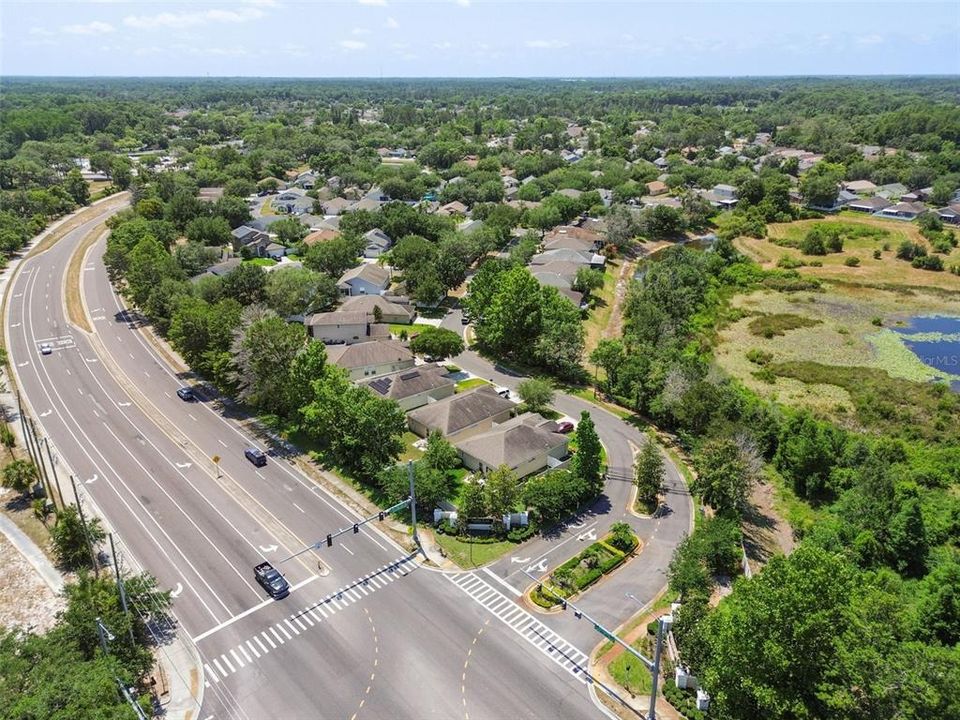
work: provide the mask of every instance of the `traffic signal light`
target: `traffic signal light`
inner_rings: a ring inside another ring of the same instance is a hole
[[[326,543],[328,547],[332,547],[332,536],[331,534],[327,534],[326,539]]]
[[[574,616],[578,619],[582,618],[582,612],[578,610],[575,610],[574,612]]]
[[[353,526],[353,533],[355,534],[359,533],[359,525],[358,523],[354,523]]]
[[[543,589],[542,583],[538,583],[537,585],[537,589],[538,593],[542,593]]]
[[[385,518],[385,513],[382,511],[381,510],[378,514],[378,520],[382,522]]]
[[[563,610],[565,611],[567,608],[567,602],[564,598],[564,600],[561,600],[561,605]]]

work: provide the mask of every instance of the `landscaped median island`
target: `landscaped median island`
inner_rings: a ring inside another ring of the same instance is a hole
[[[558,597],[569,598],[585,591],[603,576],[609,574],[638,552],[641,543],[628,524],[620,522],[613,525],[608,535],[592,544],[575,556],[555,569],[545,582],[539,584],[531,589],[528,594],[531,601],[536,605],[549,610],[559,604]]]

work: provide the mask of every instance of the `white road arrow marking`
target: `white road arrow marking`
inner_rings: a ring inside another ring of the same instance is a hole
[[[596,530],[597,529],[593,528],[583,533],[578,536],[578,540],[582,541],[586,539],[592,540],[596,540],[597,535],[596,534]]]
[[[585,522],[581,522],[576,524],[571,523],[570,522],[569,527],[573,529],[580,529],[584,527],[585,526]]]
[[[12,328],[16,328],[21,326],[21,323],[16,323],[9,326]]]
[[[128,407],[132,404],[129,402],[117,402],[118,407]]]
[[[547,568],[547,562],[546,558],[542,558],[538,563],[530,565],[526,568],[527,572],[535,572],[533,571],[541,572],[545,572]]]
[[[180,469],[184,469],[188,468],[192,466],[192,462],[188,462],[184,463],[176,463],[176,466]]]
[[[98,362],[98,359],[94,358],[95,359],[91,359],[83,358],[85,362],[90,363],[94,363]]]
[[[86,480],[84,484],[90,484],[94,482],[98,479],[98,474],[95,473],[91,478]]]
[[[45,411],[41,413],[40,413],[39,417],[43,418],[48,416],[52,413],[52,409],[49,409]]]
[[[266,546],[262,546],[264,545],[259,546],[261,551],[264,552],[275,552],[278,548],[278,546],[274,544],[275,545]]]
[[[511,563],[517,563],[521,564],[529,562],[530,558],[519,558],[515,556],[511,556]]]
[[[23,361],[25,362],[18,363],[18,367],[23,367],[28,365],[31,363],[28,361]]]
[[[175,589],[170,592],[170,596],[174,598],[178,597],[182,593],[183,589],[182,584],[178,582]]]

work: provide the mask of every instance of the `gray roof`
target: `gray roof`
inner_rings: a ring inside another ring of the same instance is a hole
[[[337,327],[339,326],[365,324],[368,322],[368,313],[360,311],[337,311],[331,312],[315,313],[306,318],[305,325],[310,326]]]
[[[848,203],[848,207],[855,208],[865,208],[874,211],[880,210],[890,206],[892,204],[887,200],[880,197],[869,197],[865,198],[853,200]]]
[[[435,403],[424,406],[410,412],[408,417],[422,424],[431,430],[438,430],[445,436],[456,434],[515,407],[514,403],[496,393],[492,386],[486,385],[465,393],[455,395]]]
[[[440,365],[426,365],[385,375],[367,382],[362,383],[382,397],[399,400],[443,387],[455,384],[444,367]]]
[[[367,247],[376,247],[386,249],[392,245],[393,241],[384,231],[379,228],[374,228],[363,235]]]
[[[560,289],[570,289],[572,286],[572,279],[568,276],[547,272],[534,272],[533,277],[542,285],[554,287]]]
[[[526,413],[500,424],[486,432],[456,443],[457,448],[480,461],[488,467],[498,467],[502,465],[515,468],[541,455],[567,445],[568,441],[567,437],[554,431],[556,424],[535,413]]]
[[[339,279],[338,284],[343,285],[354,279],[362,279],[376,286],[385,288],[389,285],[390,275],[388,270],[379,265],[371,263],[364,263],[346,271]]]
[[[589,265],[592,263],[603,264],[604,260],[603,257],[589,251],[584,252],[565,248],[547,250],[532,257],[530,263],[532,265],[543,265],[557,261],[563,261],[577,263],[583,265]]]
[[[412,361],[414,355],[405,346],[398,341],[390,340],[376,340],[348,345],[334,345],[327,348],[328,359],[341,367],[348,369],[406,361]]]
[[[359,295],[345,298],[339,311],[362,312],[373,315],[374,307],[379,307],[383,315],[398,315],[403,314],[412,319],[414,315],[414,311],[411,305],[393,302],[384,296],[376,295]]]

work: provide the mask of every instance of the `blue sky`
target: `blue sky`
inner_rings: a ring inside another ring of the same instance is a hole
[[[354,0],[346,3],[321,0],[201,0],[157,2],[113,0],[75,0],[68,2],[1,0],[0,15],[0,75],[245,76],[299,77],[686,76],[849,74],[960,74],[960,2],[777,2],[506,2],[494,0],[435,0],[429,3],[400,0]]]

